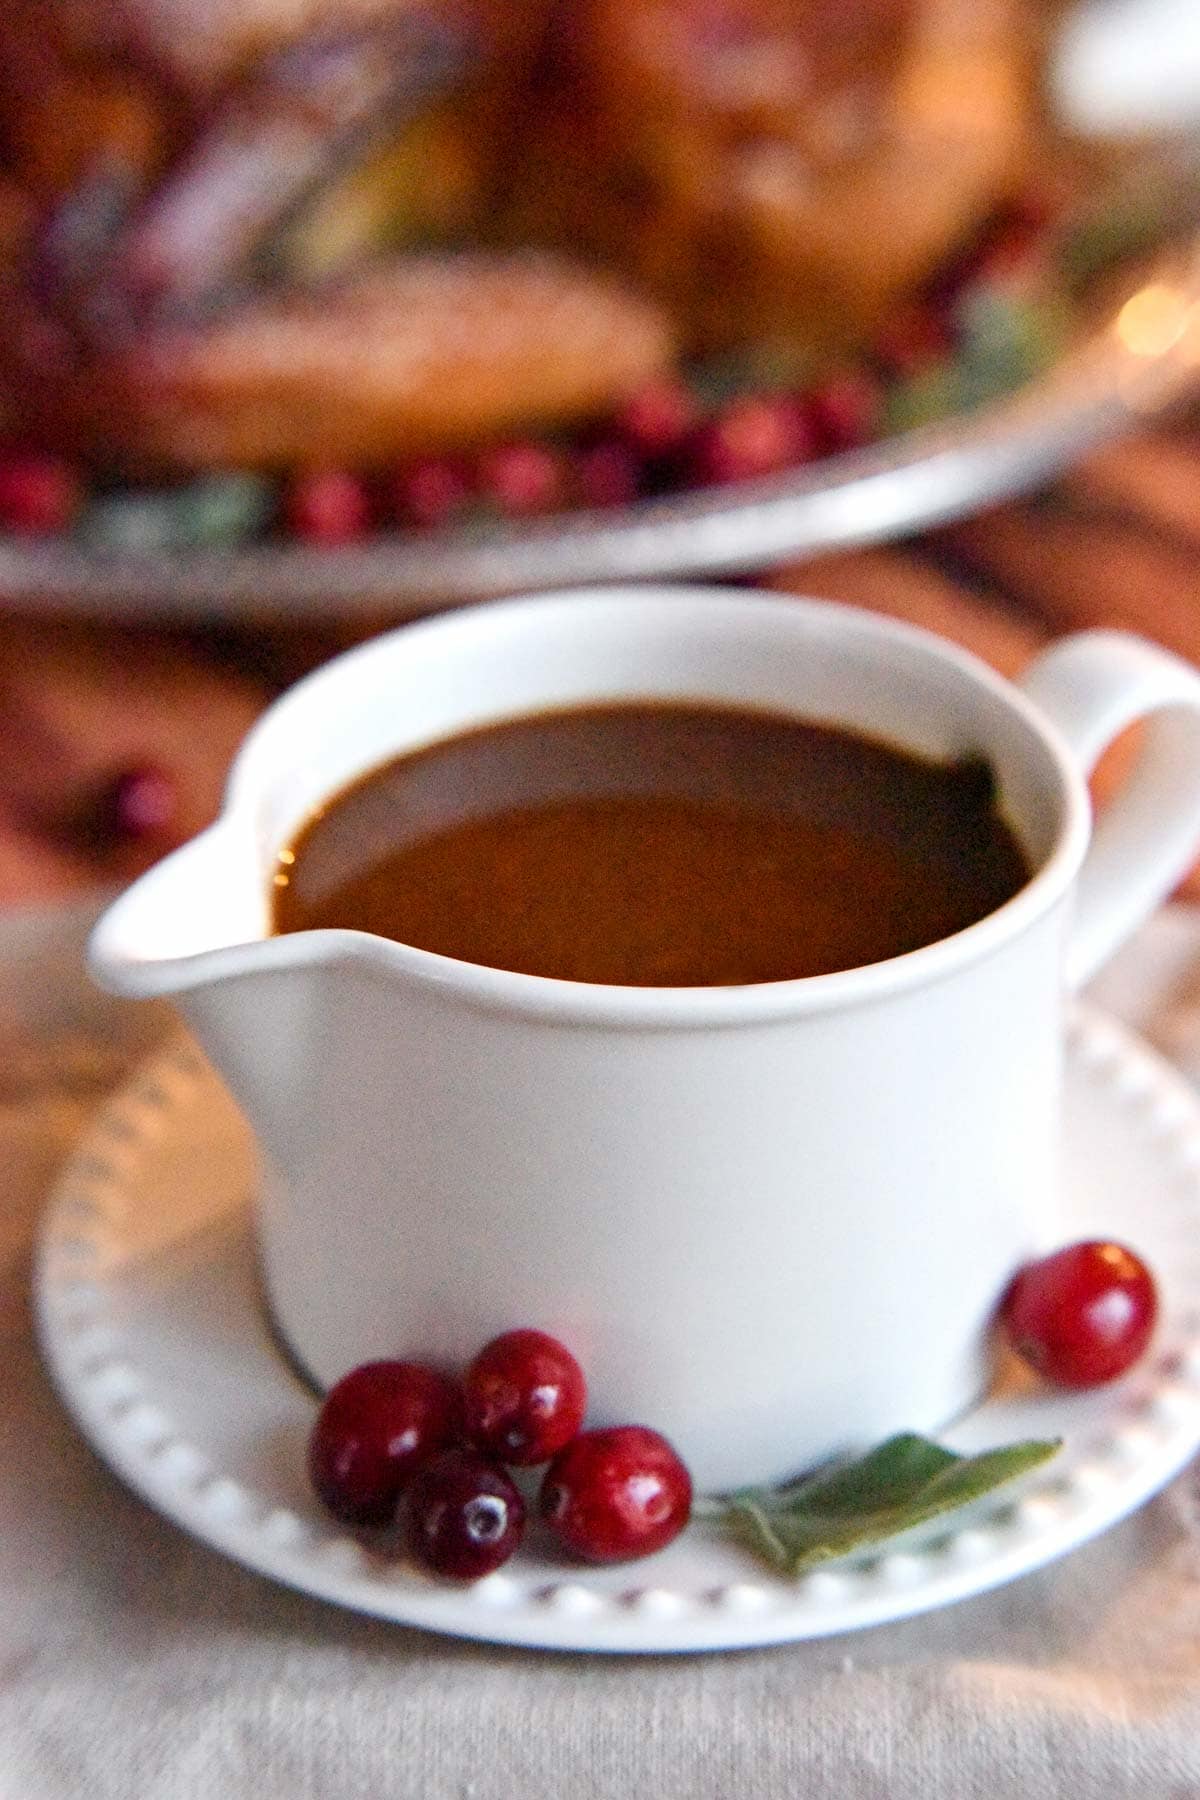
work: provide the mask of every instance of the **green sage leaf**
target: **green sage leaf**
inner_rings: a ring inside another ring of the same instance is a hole
[[[918,1434],[902,1433],[889,1439],[861,1458],[782,1487],[744,1490],[730,1497],[721,1516],[726,1530],[779,1569],[795,1575],[824,1562],[879,1543],[928,1520],[964,1506],[1047,1461],[1061,1448],[1059,1440],[1029,1440],[972,1455],[960,1455]]]

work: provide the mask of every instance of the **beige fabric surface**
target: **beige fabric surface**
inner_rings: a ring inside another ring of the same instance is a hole
[[[46,1384],[32,1340],[28,1297],[30,1236],[56,1166],[100,1096],[152,1039],[159,1020],[92,997],[77,972],[84,912],[9,919],[0,933],[0,1800],[292,1800],[311,1795],[324,1800],[610,1800],[662,1796],[730,1800],[1012,1800],[1069,1794],[1075,1800],[1173,1800],[1200,1795],[1200,1490],[1195,1473],[1089,1547],[996,1593],[895,1626],[807,1645],[693,1658],[609,1658],[532,1654],[439,1639],[351,1615],[275,1587],[196,1544],[125,1491],[81,1441]],[[1200,1072],[1200,915],[1175,910],[1144,934],[1107,977],[1101,995]]]

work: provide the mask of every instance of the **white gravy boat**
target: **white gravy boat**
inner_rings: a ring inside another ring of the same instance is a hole
[[[902,1428],[935,1430],[987,1383],[989,1319],[1014,1267],[1053,1236],[1064,988],[1088,975],[1172,885],[1200,845],[1200,679],[1177,659],[1121,634],[1091,633],[1053,648],[1017,688],[936,637],[836,605],[717,590],[598,591],[472,608],[381,637],[320,670],[271,707],[238,755],[221,820],[138,881],[99,922],[89,953],[97,978],[121,994],[174,996],[252,1122],[263,1154],[258,1226],[266,1288],[279,1332],[319,1386],[372,1356],[402,1355],[461,1365],[497,1330],[535,1324],[570,1344],[590,1377],[593,1421],[650,1423],[669,1435],[707,1489],[772,1478]],[[895,960],[821,978],[735,988],[653,990],[575,984],[482,968],[346,930],[269,937],[269,898],[279,852],[318,805],[390,756],[496,719],[577,703],[637,696],[718,700],[845,724],[932,754],[985,753],[1035,873],[1013,900],[967,931]],[[1085,771],[1125,724],[1148,715],[1144,761],[1091,844]]]

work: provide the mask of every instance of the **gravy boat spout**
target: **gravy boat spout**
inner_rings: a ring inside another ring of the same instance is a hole
[[[129,998],[183,997],[225,978],[251,973],[272,961],[267,899],[255,877],[257,860],[244,821],[231,813],[150,869],[109,908],[94,929],[87,952],[91,973],[104,988]]]
[[[100,985],[126,998],[175,1000],[185,1020],[254,1125],[266,1153],[292,1129],[295,1114],[286,1083],[278,1080],[271,1045],[289,1040],[295,1021],[289,1016],[287,970],[318,960],[321,934],[291,938],[271,938],[267,891],[256,849],[252,819],[231,810],[219,822],[152,868],[118,899],[95,926],[88,948],[89,969]]]

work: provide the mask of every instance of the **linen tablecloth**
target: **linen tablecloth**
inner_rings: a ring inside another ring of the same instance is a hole
[[[617,1658],[531,1653],[447,1640],[344,1612],[271,1585],[194,1542],[127,1492],[83,1443],[49,1387],[33,1341],[29,1300],[31,1239],[55,1170],[102,1096],[155,1040],[165,1015],[108,1001],[88,989],[78,961],[91,907],[11,916],[0,928],[0,1334],[0,1800],[356,1800],[394,1795],[433,1800],[608,1800],[634,1795],[721,1800],[1030,1800],[1067,1793],[1075,1800],[1165,1800],[1200,1794],[1200,1478],[1193,1470],[1129,1520],[1052,1567],[991,1594],[893,1626],[792,1647],[693,1657]],[[1200,1072],[1200,913],[1177,907],[1144,933],[1105,977],[1098,996]]]

